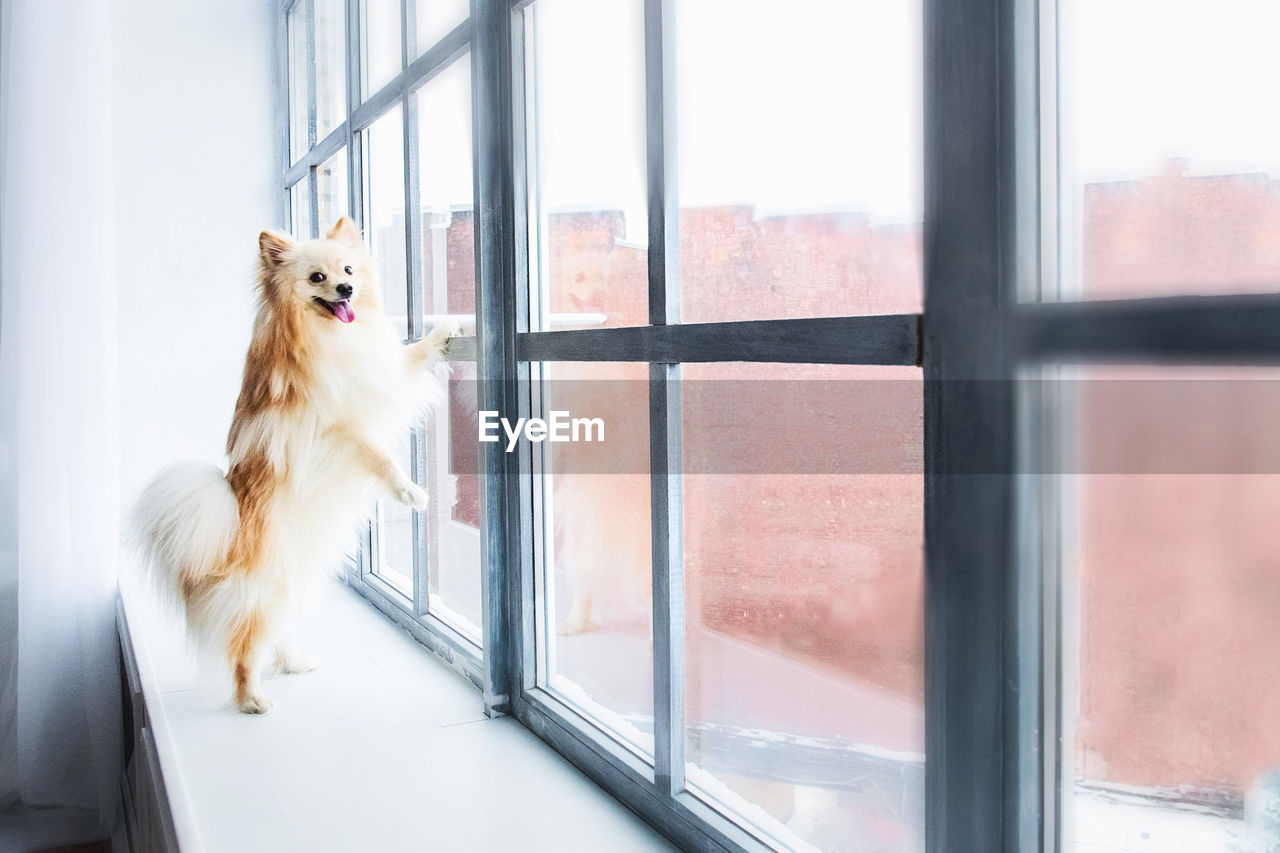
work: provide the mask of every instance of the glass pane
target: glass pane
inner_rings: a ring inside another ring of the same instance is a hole
[[[452,376],[442,367],[437,374],[449,384],[448,410],[435,416],[427,439],[433,443],[428,452],[429,493],[436,499],[435,509],[436,541],[427,545],[433,552],[429,580],[428,611],[479,643],[482,621],[478,445],[475,440],[476,418],[476,376],[474,363],[459,362],[452,365]]]
[[[469,55],[465,55],[430,79],[416,94],[419,128],[419,181],[424,329],[449,316],[463,323],[475,322],[474,236]],[[435,453],[430,458],[447,464],[447,474],[438,463],[440,481],[434,488],[441,498],[436,519],[439,558],[433,558],[428,610],[479,642],[481,621],[477,446],[475,440],[475,364],[454,364],[447,416],[434,419],[431,439]],[[448,371],[441,368],[441,380],[448,378]]]
[[[416,45],[416,54],[424,53],[469,17],[469,0],[416,0],[415,17]]]
[[[692,322],[919,312],[922,306],[922,56],[921,3],[902,0],[793,0],[784,6],[736,0],[681,0],[675,3],[676,21],[681,321]]]
[[[419,126],[419,189],[422,235],[422,299],[427,327],[444,315],[452,315],[462,323],[475,318],[474,235],[469,55],[464,55],[426,83],[416,94]]]
[[[318,138],[322,139],[346,119],[346,77],[345,0],[315,0],[317,113]]]
[[[385,497],[378,503],[379,540],[380,558],[375,566],[375,573],[409,597],[413,597],[414,557],[414,541],[413,536],[414,510],[399,502]],[[410,434],[406,431],[397,442],[394,458],[404,471],[412,475],[413,469],[410,448]]]
[[[1079,370],[1074,412],[1080,473],[1064,478],[1068,528],[1075,530],[1065,552],[1064,685],[1066,836],[1075,850],[1254,852],[1280,850],[1280,730],[1274,715],[1280,704],[1280,648],[1276,627],[1280,604],[1280,451],[1270,426],[1280,414],[1280,368],[1092,367]]]
[[[400,0],[361,0],[362,42],[362,69],[363,93],[366,98],[375,93],[398,74],[402,68]]]
[[[310,212],[309,179],[305,176],[288,190],[292,221],[292,232],[295,239],[301,241],[312,239],[312,226]]]
[[[290,148],[290,162],[297,162],[309,150],[309,111],[306,4],[299,2],[287,17]]]
[[[1062,0],[1059,70],[1062,99],[1063,297],[1097,299],[1185,294],[1272,291],[1280,289],[1280,127],[1270,103],[1280,64],[1273,34],[1280,30],[1280,5],[1252,0],[1181,0],[1174,4],[1134,0]]]
[[[643,11],[641,0],[601,3],[594,0],[539,0],[526,10],[527,44],[532,45],[527,110],[530,117],[530,214],[531,324],[535,330],[647,324],[647,236],[644,101]]]
[[[340,150],[317,169],[318,205],[321,231],[326,232],[342,215],[349,215],[347,157],[345,148]]]
[[[681,392],[686,633],[686,750],[689,786],[784,848],[856,851],[924,851],[923,558],[923,385],[921,369],[827,365],[689,364],[682,366]]]
[[[365,132],[364,144],[365,182],[365,235],[382,277],[384,307],[395,328],[408,340],[407,294],[403,128],[402,108],[398,104],[372,124]]]
[[[545,476],[537,480],[541,503],[541,636],[545,639],[539,681],[641,751],[653,754],[651,591],[651,547],[648,413],[648,365],[640,363],[542,364],[540,418],[559,410],[577,418],[600,418],[604,424],[604,441],[587,441],[569,442],[536,444]]]

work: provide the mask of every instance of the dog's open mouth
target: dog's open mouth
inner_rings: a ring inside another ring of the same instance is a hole
[[[349,300],[344,299],[333,302],[327,301],[317,296],[313,300],[326,309],[344,324],[352,322],[355,318],[355,314],[350,304]]]

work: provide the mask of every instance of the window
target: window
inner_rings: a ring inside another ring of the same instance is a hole
[[[529,411],[542,418],[555,409],[601,417],[610,432],[603,444],[540,445],[530,450],[532,616],[523,692],[513,710],[536,729],[552,726],[588,743],[671,813],[699,815],[686,844],[725,843],[724,826],[760,844],[792,849],[924,849],[922,381],[916,361],[915,316],[921,301],[919,16],[908,6],[807,4],[782,16],[740,15],[729,4],[675,3],[664,8],[672,40],[645,26],[646,4],[535,0],[524,7],[516,30],[525,97],[516,107],[524,169],[528,326]],[[843,91],[887,133],[877,141],[858,133],[847,112],[814,129],[810,110],[836,91],[811,80],[865,80]],[[802,30],[824,20],[829,42],[802,59],[753,67],[781,25]],[[873,21],[893,31],[855,60],[835,46],[852,25]],[[884,347],[856,354],[838,342],[884,324]],[[870,73],[902,69],[888,94]],[[793,334],[794,347],[767,345]]]
[[[1056,843],[1062,850],[1135,849],[1266,850],[1280,842],[1275,819],[1280,761],[1274,729],[1261,709],[1274,704],[1275,658],[1264,615],[1280,591],[1280,569],[1270,554],[1277,471],[1263,424],[1275,409],[1276,341],[1249,338],[1279,290],[1280,243],[1275,239],[1276,129],[1254,109],[1255,85],[1274,70],[1275,54],[1257,35],[1275,24],[1275,9],[1249,4],[1184,3],[1162,10],[1144,3],[1058,0],[1059,176],[1043,193],[1058,204],[1055,264],[1039,297],[1079,304],[1033,312],[1036,322],[1051,321],[1071,343],[1034,367],[1047,380],[1034,405],[1041,424],[1027,440],[1052,474],[1045,478],[1041,525],[1052,580],[1046,629],[1047,664],[1060,674],[1050,731],[1056,734],[1058,771],[1048,808],[1056,819]],[[1200,60],[1186,62],[1186,46],[1195,44]]]
[[[1215,341],[1211,328],[1236,311],[1231,299],[1199,304],[1178,335],[1165,339],[1160,332],[1168,306],[1155,301],[1126,318],[1126,347],[1100,346],[1099,358],[1041,365],[1023,393],[1037,495],[1029,495],[1029,522],[1040,529],[1030,540],[1046,566],[1045,665],[1059,676],[1046,701],[1046,757],[1058,759],[1047,806],[1058,822],[1050,840],[1061,850],[1132,849],[1265,850],[1276,841],[1273,807],[1277,745],[1267,716],[1254,711],[1271,703],[1274,661],[1264,615],[1280,589],[1280,573],[1269,555],[1273,526],[1260,519],[1275,506],[1277,468],[1269,436],[1255,425],[1277,409],[1277,371],[1268,358],[1232,352],[1230,342]],[[1110,321],[1108,306],[1098,306],[1094,328]],[[1245,325],[1237,315],[1228,324],[1238,329]]]
[[[525,139],[530,235],[538,275],[530,277],[531,330],[642,325],[647,322],[647,223],[645,161],[643,3],[639,0],[600,4],[589,0],[550,0],[522,18],[530,45],[525,64],[526,111],[537,119],[529,123]]]
[[[1111,299],[1166,295],[1274,292],[1280,270],[1279,129],[1267,111],[1257,109],[1266,82],[1280,72],[1280,62],[1265,35],[1280,24],[1280,10],[1242,0],[1223,3],[1194,0],[1165,8],[1136,0],[1065,0],[1061,5],[1062,164],[1065,246],[1078,270],[1066,280],[1065,298]],[[1189,45],[1198,53],[1198,61],[1185,61]]]
[[[689,787],[788,847],[923,850],[925,743],[923,644],[923,478],[921,420],[924,391],[917,366],[722,363],[686,365],[681,384],[685,655],[686,760]],[[728,414],[736,410],[754,412],[739,423]]]
[[[921,234],[921,54],[920,5],[904,2],[797,0],[768,11],[767,3],[748,11],[734,0],[703,0],[673,4],[681,281],[681,319],[685,322],[918,313],[922,303]],[[761,61],[773,46],[788,45],[775,61]]]
[[[286,4],[290,161],[284,175],[289,221],[298,239],[314,238],[344,214],[358,222],[379,267],[387,313],[406,341],[418,339],[444,317],[472,323],[475,317],[470,38],[465,4],[399,2],[324,0],[296,0]],[[350,584],[481,685],[482,636],[480,519],[482,502],[472,419],[476,380],[473,366],[459,362],[453,371],[440,370],[450,390],[448,407],[404,435],[397,451],[402,465],[429,494],[428,510],[418,513],[390,500],[378,504],[363,550],[349,567]]]
[[[447,409],[404,436],[403,461],[433,499],[424,515],[382,505],[349,582],[479,686],[490,714],[511,714],[679,845],[693,850],[1030,851],[1263,848],[1272,842],[1280,749],[1263,713],[1277,675],[1265,624],[1280,588],[1270,535],[1275,469],[1250,420],[1272,410],[1280,309],[1272,217],[1274,129],[1260,106],[1274,56],[1261,41],[1276,22],[1256,4],[961,0],[747,3],[716,0],[476,0],[463,2],[295,0],[282,4],[278,35],[290,117],[281,123],[282,215],[300,235],[316,234],[346,202],[383,268],[387,303],[407,341],[445,315],[476,319],[476,336],[455,343]],[[479,411],[508,417],[600,419],[599,442],[474,441]],[[1186,62],[1191,34],[1222,62]]]
[[[1277,664],[1270,638],[1273,606],[1280,592],[1275,526],[1267,521],[1280,499],[1280,479],[1271,436],[1251,425],[1276,413],[1280,398],[1276,368],[1093,365],[1060,369],[1059,406],[1074,417],[1062,443],[1061,501],[1070,521],[1062,552],[1063,759],[1064,839],[1076,850],[1128,848],[1144,843],[1158,849],[1265,849],[1277,839],[1265,811],[1275,800],[1280,741],[1268,715],[1254,712],[1275,703]]]

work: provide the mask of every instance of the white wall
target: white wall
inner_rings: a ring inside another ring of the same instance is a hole
[[[272,0],[116,0],[112,6],[112,98],[119,334],[121,494],[125,509],[158,468],[185,457],[223,463],[223,445],[238,390],[254,309],[252,286],[259,230],[277,226]]]

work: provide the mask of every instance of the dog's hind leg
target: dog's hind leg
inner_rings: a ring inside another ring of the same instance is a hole
[[[275,642],[274,657],[274,664],[277,671],[282,674],[295,674],[308,672],[317,669],[321,664],[319,659],[304,655],[299,651],[294,637],[295,633],[292,623],[292,618],[288,618],[288,624],[284,626]]]
[[[266,626],[263,614],[256,610],[247,614],[235,624],[229,644],[228,653],[233,672],[235,705],[244,714],[265,714],[271,710],[275,703],[263,694],[258,671],[258,656],[261,644],[266,634]]]
[[[275,655],[275,668],[282,674],[298,674],[312,671],[320,667],[321,663],[316,657],[301,654],[292,644],[281,644],[276,646]]]

